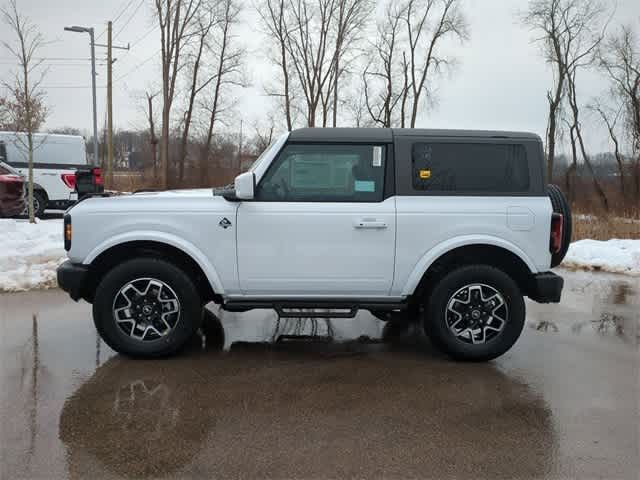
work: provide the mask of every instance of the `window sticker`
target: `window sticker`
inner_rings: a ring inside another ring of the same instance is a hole
[[[357,180],[355,181],[354,190],[357,192],[365,192],[374,193],[375,191],[375,182],[373,181],[365,181]]]
[[[372,166],[375,167],[381,167],[382,165],[382,147],[380,146],[374,146],[373,149],[373,155]]]

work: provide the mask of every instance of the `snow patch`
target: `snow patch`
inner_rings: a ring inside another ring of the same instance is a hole
[[[38,288],[48,288],[57,286],[56,277],[56,269],[66,258],[66,254],[63,244],[62,220],[37,220],[37,224],[30,224],[28,220],[0,219],[0,291],[20,291]]]
[[[627,240],[613,239],[605,241],[600,241],[587,239],[572,243],[562,265],[571,268],[579,268],[591,270],[600,270],[615,273],[620,273],[634,275],[640,275],[640,240]]]

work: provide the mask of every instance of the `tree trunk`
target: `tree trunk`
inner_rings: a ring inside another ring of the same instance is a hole
[[[27,133],[28,147],[28,192],[29,214],[29,223],[35,223],[35,215],[33,202],[34,200],[34,193],[33,162],[33,136],[30,127]]]

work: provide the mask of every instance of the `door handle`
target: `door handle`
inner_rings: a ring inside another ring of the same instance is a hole
[[[359,229],[385,229],[389,226],[384,221],[370,220],[366,219],[362,219],[355,222],[354,224],[354,228]]]

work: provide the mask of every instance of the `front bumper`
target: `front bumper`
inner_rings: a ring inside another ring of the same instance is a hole
[[[82,298],[83,288],[86,284],[89,269],[88,266],[80,264],[75,264],[68,260],[67,260],[58,267],[57,272],[57,281],[60,288],[69,294],[72,299],[76,301]]]
[[[533,300],[539,303],[560,303],[564,282],[563,278],[552,272],[544,272],[532,276],[530,282],[528,296]]]

